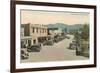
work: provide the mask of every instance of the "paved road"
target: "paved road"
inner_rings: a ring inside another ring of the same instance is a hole
[[[76,56],[75,54],[75,50],[71,50],[67,49],[69,45],[73,39],[73,36],[72,35],[68,35],[70,36],[70,39],[67,39],[67,38],[57,43],[53,43],[55,44],[52,46],[43,46],[40,52],[33,52],[29,53],[30,57],[29,55],[29,59],[25,60],[21,60],[21,62],[36,62],[49,61],[60,61],[73,60],[83,60],[88,59],[88,58],[81,56]]]

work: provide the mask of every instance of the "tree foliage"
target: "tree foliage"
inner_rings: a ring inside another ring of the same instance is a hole
[[[89,38],[89,26],[90,25],[86,24],[85,25],[84,24],[81,32],[83,32],[81,34],[81,38],[85,40],[88,40]]]
[[[81,39],[88,41],[89,39],[89,25],[88,24],[84,24],[83,27],[78,29],[79,30],[74,30],[74,37],[77,43],[79,43]]]

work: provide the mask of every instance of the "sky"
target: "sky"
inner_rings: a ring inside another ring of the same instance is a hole
[[[26,10],[21,10],[21,24],[31,23],[32,24],[41,24],[45,25],[49,24],[62,23],[70,25],[77,24],[82,24],[89,23],[89,13],[84,13],[80,12],[82,13],[68,12],[61,12],[47,11],[40,11]]]

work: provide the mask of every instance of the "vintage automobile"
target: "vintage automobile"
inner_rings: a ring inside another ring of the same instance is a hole
[[[49,41],[45,41],[44,45],[53,45],[54,43],[54,41],[52,40],[47,40]]]
[[[30,52],[40,52],[41,48],[41,44],[35,44],[31,46],[29,46],[27,47],[27,51]]]
[[[68,39],[70,39],[70,37],[68,36],[65,37]]]
[[[27,48],[21,48],[21,59],[28,59],[29,58],[29,54],[27,50]]]
[[[76,41],[74,39],[69,45],[68,49],[75,50],[76,50]]]
[[[72,50],[75,50],[76,48],[76,44],[72,43],[71,42],[68,48]]]

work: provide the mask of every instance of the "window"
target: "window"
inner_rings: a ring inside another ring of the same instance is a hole
[[[41,30],[40,28],[40,32],[41,34]]]
[[[38,32],[38,27],[36,30],[37,34]]]
[[[34,32],[34,27],[33,29],[33,34]]]

